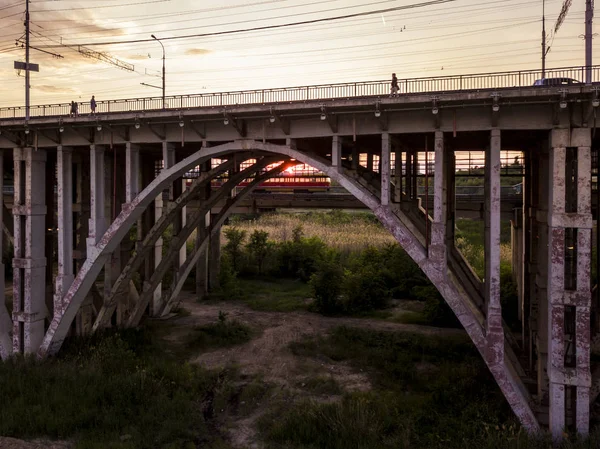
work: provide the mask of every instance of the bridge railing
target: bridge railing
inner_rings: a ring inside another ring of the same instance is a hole
[[[171,96],[165,98],[165,108],[175,110],[202,107],[219,107],[254,104],[283,103],[357,97],[378,97],[390,95],[390,80],[373,81],[254,90]],[[453,91],[531,87],[537,79],[542,78],[541,70],[534,70],[472,74],[465,75],[399,79],[399,94],[432,93],[441,93]],[[101,101],[97,101],[96,113],[136,112],[162,110],[162,97],[147,97]],[[60,104],[36,105],[30,107],[30,117],[68,116],[70,112],[70,102]],[[568,78],[581,81],[585,78],[586,66],[546,69],[546,78]],[[21,119],[25,117],[25,106],[0,108],[0,119]],[[592,82],[600,82],[600,66],[591,66]],[[79,103],[78,113],[86,115],[91,113],[89,102]]]

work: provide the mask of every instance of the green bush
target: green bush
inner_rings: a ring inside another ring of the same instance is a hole
[[[344,311],[344,304],[340,297],[344,282],[344,273],[338,261],[335,257],[330,256],[321,262],[318,266],[318,270],[312,274],[310,281],[313,296],[315,300],[314,306],[317,311],[324,314],[332,314],[339,313]]]
[[[224,299],[239,299],[242,294],[237,274],[233,267],[229,254],[222,254],[218,276],[219,284],[218,288],[214,289],[214,293]]]
[[[323,241],[315,237],[307,238],[300,236],[291,241],[287,241],[280,244],[278,250],[278,262],[280,274],[286,276],[297,277],[306,282],[310,279],[311,275],[317,271],[317,266],[326,253],[327,247]]]
[[[351,313],[369,311],[383,308],[387,306],[391,298],[391,294],[380,274],[374,267],[367,266],[355,272],[351,272],[347,271],[344,280],[344,288],[346,296],[346,310]]]
[[[265,263],[268,257],[273,253],[274,245],[273,243],[268,241],[268,234],[266,231],[256,230],[250,235],[250,241],[247,245],[246,248],[249,254],[250,259],[256,264],[257,271],[259,275],[263,275]]]
[[[243,269],[244,255],[245,257],[243,245],[246,235],[246,231],[240,230],[236,228],[229,228],[224,230],[224,233],[227,239],[227,243],[223,248],[224,252],[229,256],[232,266],[233,271],[238,273]]]

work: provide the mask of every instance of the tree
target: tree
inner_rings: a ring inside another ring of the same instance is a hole
[[[247,246],[248,251],[253,258],[257,265],[258,269],[258,274],[261,275],[263,271],[264,262],[268,255],[271,248],[271,246],[268,241],[268,232],[259,230],[255,230],[250,237],[250,241]]]
[[[241,263],[243,256],[243,250],[242,245],[245,239],[246,235],[246,231],[240,230],[236,228],[225,229],[224,233],[228,241],[224,247],[224,251],[228,254],[231,260],[232,267],[234,272],[239,272]]]

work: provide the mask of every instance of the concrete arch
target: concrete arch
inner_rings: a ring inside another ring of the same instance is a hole
[[[187,223],[177,236],[174,236],[170,243],[168,251],[154,271],[149,281],[145,282],[143,290],[129,318],[128,323],[129,326],[136,325],[140,321],[145,309],[149,303],[154,291],[161,282],[166,273],[172,266],[173,261],[178,254],[182,246],[186,244],[187,240],[192,233],[198,226],[201,220],[212,207],[224,196],[230,193],[233,188],[243,180],[257,173],[271,163],[275,162],[274,158],[270,157],[265,157],[253,165],[235,174],[213,195],[209,198]]]
[[[154,244],[160,237],[165,230],[186,205],[196,197],[200,189],[204,188],[214,177],[234,167],[234,161],[230,160],[223,163],[206,173],[203,177],[195,179],[189,189],[185,191],[177,198],[175,202],[170,204],[168,209],[151,228],[141,245],[123,268],[119,276],[112,287],[110,295],[105,300],[93,325],[92,332],[107,325],[116,307],[116,299],[119,294],[122,294],[127,287],[135,272],[141,267],[148,253],[154,249]]]
[[[87,259],[64,298],[64,313],[54,317],[38,352],[40,357],[55,353],[60,348],[70,325],[84,297],[108,256],[112,252],[147,206],[165,186],[194,166],[211,157],[216,157],[232,151],[241,150],[266,151],[301,161],[322,171],[369,207],[407,253],[420,267],[436,287],[450,306],[480,352],[513,410],[525,428],[531,431],[539,431],[539,425],[530,407],[526,392],[505,356],[500,358],[488,351],[483,328],[463,299],[468,296],[446,266],[436,259],[428,259],[425,248],[409,230],[410,220],[401,212],[381,204],[378,198],[340,168],[319,157],[308,155],[292,147],[259,142],[251,140],[240,140],[200,151],[163,172],[132,201],[114,221],[95,247],[88,254]]]
[[[237,204],[253,191],[255,187],[264,181],[280,173],[290,167],[300,162],[293,162],[285,161],[277,167],[257,177],[225,205],[214,222],[210,224],[209,230],[204,232],[201,244],[194,249],[180,268],[174,282],[169,289],[162,294],[162,307],[160,311],[161,316],[168,314],[174,304],[174,300],[180,292],[186,279],[208,244],[210,237],[214,235],[220,228],[233,211]],[[180,249],[176,246],[170,249],[174,257]],[[139,324],[139,319],[128,324],[132,326]]]

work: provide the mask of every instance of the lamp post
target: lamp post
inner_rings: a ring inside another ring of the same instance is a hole
[[[159,39],[153,34],[152,33],[151,37],[159,42],[161,46],[163,51],[162,64],[162,106],[164,110],[165,108],[165,49],[160,39]]]

